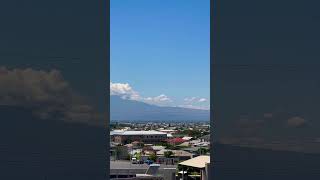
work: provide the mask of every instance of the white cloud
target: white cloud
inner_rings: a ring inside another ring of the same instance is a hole
[[[174,101],[171,98],[164,94],[161,94],[157,96],[153,97],[146,97],[142,96],[129,85],[131,84],[125,83],[115,83],[111,82],[110,85],[110,95],[116,95],[122,97],[123,99],[127,99],[139,101],[144,102],[150,104],[161,106],[176,106]],[[203,109],[208,110],[209,108],[210,110],[209,105],[202,103],[209,101],[205,98],[189,97],[187,97],[183,99],[184,102],[179,107],[189,108],[194,109]]]
[[[209,101],[205,98],[191,97],[186,97],[185,99],[184,97],[184,101],[183,104],[178,107],[181,107],[195,109],[200,109],[209,110],[210,108],[208,104],[204,102],[208,102]]]
[[[134,100],[144,102],[151,104],[160,105],[169,105],[166,103],[169,103],[173,101],[167,96],[163,94],[153,97],[144,97],[140,96],[140,94],[134,90],[133,89],[128,83],[115,83],[111,82],[110,85],[110,95],[116,95],[126,99]]]
[[[184,99],[185,103],[190,104],[194,103],[198,103],[207,102],[207,99],[205,98],[189,97],[188,97]]]
[[[197,101],[200,102],[206,102],[208,100],[204,98],[201,98]]]
[[[122,98],[134,100],[139,100],[141,98],[139,94],[135,91],[133,89],[128,83],[116,83],[110,82],[110,95],[117,95],[122,97]]]
[[[192,102],[196,100],[198,98],[194,97],[188,97],[183,100],[187,102]]]
[[[163,94],[160,95],[155,97],[150,97],[144,98],[144,102],[151,103],[149,104],[164,105],[169,105],[167,104],[173,102],[169,97]]]
[[[110,91],[112,95],[125,94],[132,92],[132,87],[127,83],[112,83],[111,81],[110,86]]]
[[[206,110],[210,110],[210,107],[208,106],[198,106],[189,104],[187,105],[179,105],[178,107],[186,108],[195,109]]]
[[[116,83],[110,82],[110,95],[116,95],[122,97],[123,99],[127,99],[139,101],[143,101],[143,99],[138,92],[134,91],[132,87],[127,83]]]
[[[162,101],[160,102],[167,101],[171,101],[171,99],[167,96],[163,94],[160,95],[153,98],[155,101]]]

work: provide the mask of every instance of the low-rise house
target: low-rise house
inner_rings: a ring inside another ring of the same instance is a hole
[[[209,148],[199,147],[190,147],[186,148],[181,149],[188,152],[189,152],[194,156],[192,157],[196,157],[200,155],[205,155],[209,154],[210,150],[209,152]]]
[[[183,143],[184,142],[186,141],[181,138],[173,138],[171,139],[167,139],[167,142],[172,145],[178,145]]]
[[[210,142],[199,142],[192,145],[195,147],[209,147],[210,146]]]
[[[194,138],[192,137],[186,136],[182,138],[183,140],[188,141],[192,140]]]
[[[187,148],[183,148],[182,150],[186,151],[192,154],[193,158],[194,157],[198,156],[198,149],[199,151],[200,147],[189,147]]]
[[[165,146],[151,146],[151,147],[154,151],[158,151],[162,150],[166,148]]]
[[[199,172],[200,170],[200,179],[203,180],[209,180],[209,176],[210,162],[210,156],[200,156],[193,158],[179,163],[182,167],[182,172],[183,172],[182,176],[184,176],[185,172],[188,168],[186,167],[192,167],[190,168],[198,169]]]
[[[173,135],[170,133],[168,133],[167,136],[167,138],[173,138]]]
[[[165,152],[171,151],[172,152],[172,156],[170,158],[173,158],[175,162],[180,162],[178,161],[186,160],[192,158],[192,154],[186,151],[180,150],[175,150],[163,149],[165,150],[161,150],[157,152],[157,156],[159,161],[161,162],[161,161],[165,162],[167,157],[168,158],[170,157],[168,157],[165,156]]]
[[[210,134],[203,136],[199,138],[198,139],[202,142],[210,142]]]
[[[143,148],[144,147],[144,143],[143,143],[140,141],[134,141],[130,144],[132,144],[132,148],[135,149]]]
[[[189,147],[190,145],[190,143],[188,142],[184,142],[178,145],[180,147]]]
[[[159,131],[161,132],[173,134],[177,132],[177,130],[169,129],[161,129],[160,127]]]

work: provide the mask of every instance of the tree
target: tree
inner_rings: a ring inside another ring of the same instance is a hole
[[[171,151],[165,151],[164,153],[164,157],[169,158],[171,158],[172,157],[174,153]]]
[[[148,159],[154,161],[154,163],[157,159],[156,153],[152,153],[149,157]]]
[[[124,147],[119,145],[115,147],[115,155],[116,159],[130,159],[130,154],[129,154],[127,149]]]
[[[136,152],[135,155],[135,156],[137,160],[141,160],[141,153],[139,152],[140,153]]]
[[[144,147],[144,143],[143,142],[139,142],[138,145],[140,147]]]
[[[203,155],[207,154],[209,151],[208,149],[204,148],[200,148],[197,150],[198,154]]]

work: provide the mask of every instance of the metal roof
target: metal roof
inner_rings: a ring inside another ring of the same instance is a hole
[[[127,136],[132,135],[167,135],[167,133],[157,131],[151,130],[153,131],[112,131],[111,130],[110,135],[129,135]]]
[[[205,165],[208,163],[210,163],[210,156],[200,156],[184,161],[180,163],[179,164],[181,165],[193,167],[200,168],[205,168]]]
[[[169,151],[173,152],[173,156],[179,157],[184,156],[190,156],[191,158],[192,154],[186,151],[180,150],[174,150],[164,149],[159,151],[158,150],[157,155],[164,155],[164,153]]]

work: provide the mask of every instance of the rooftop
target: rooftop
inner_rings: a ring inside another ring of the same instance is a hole
[[[145,164],[133,164],[129,161],[119,160],[121,161],[110,161],[110,169],[148,169],[149,165]],[[160,166],[161,170],[163,168],[175,168],[178,166],[176,165],[171,165],[161,164]]]
[[[166,148],[165,146],[152,146],[152,149],[156,151],[162,150]]]
[[[129,135],[127,136],[132,135],[167,135],[167,133],[156,131],[152,130],[150,131],[127,131],[117,130],[113,130],[115,131],[111,131],[110,134],[111,135]]]
[[[200,156],[184,161],[180,163],[179,164],[181,165],[193,167],[200,168],[205,168],[205,165],[208,163],[210,163],[210,156]]]
[[[181,139],[188,141],[192,139],[194,137],[190,137],[186,136]]]
[[[159,151],[158,150],[157,155],[164,155],[164,152],[171,151],[173,152],[173,156],[179,157],[180,156],[190,156],[191,158],[192,154],[186,151],[182,150],[172,150],[164,149]]]
[[[205,135],[199,138],[200,139],[204,139],[204,140],[209,142],[210,140],[210,133],[209,135]]]
[[[175,138],[171,139],[168,139],[167,142],[170,143],[181,143],[185,142],[185,140],[181,138]]]

